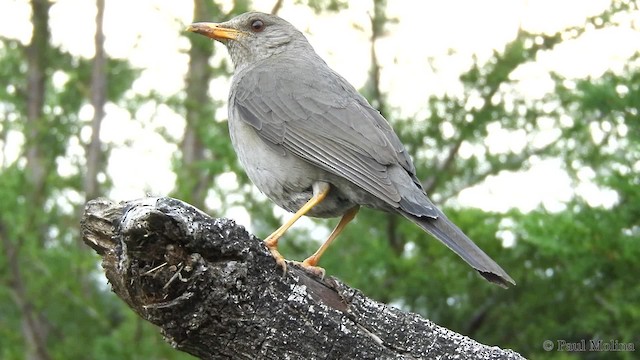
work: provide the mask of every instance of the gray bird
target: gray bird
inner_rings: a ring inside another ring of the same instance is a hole
[[[229,127],[232,144],[249,178],[263,193],[279,206],[295,214],[292,218],[264,240],[280,265],[285,266],[284,259],[277,250],[277,241],[301,216],[326,217],[343,217],[322,246],[301,264],[312,270],[322,270],[315,265],[328,246],[355,216],[360,206],[398,213],[410,220],[445,244],[488,280],[504,287],[515,282],[506,272],[476,245],[430,201],[415,173],[415,168],[403,145],[384,117],[341,76],[330,68],[314,50],[302,33],[285,20],[270,14],[249,12],[222,23],[193,23],[187,30],[225,43],[235,67],[229,98]]]

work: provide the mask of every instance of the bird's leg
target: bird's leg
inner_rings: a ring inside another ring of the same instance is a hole
[[[264,240],[266,245],[267,246],[279,265],[286,271],[286,265],[284,257],[277,251],[277,246],[279,238],[301,217],[326,198],[330,188],[329,184],[325,182],[315,182],[312,187],[313,193],[313,197],[295,213],[292,218],[275,231]]]
[[[359,206],[355,206],[350,209],[344,214],[339,222],[331,233],[327,239],[318,249],[315,253],[303,261],[301,265],[308,267],[313,267],[318,269],[317,264],[320,258],[333,241],[334,241],[347,225],[348,223],[354,219],[359,210]]]

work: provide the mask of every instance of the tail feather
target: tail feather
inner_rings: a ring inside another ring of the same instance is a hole
[[[420,217],[412,215],[403,211],[400,211],[404,216],[419,226],[427,232],[439,240],[458,255],[477,271],[486,279],[491,282],[506,288],[510,285],[515,285],[515,281],[493,260],[472,241],[454,224],[441,212],[437,219],[426,217]]]

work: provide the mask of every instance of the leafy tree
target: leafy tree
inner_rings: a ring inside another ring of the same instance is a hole
[[[125,61],[105,58],[99,30],[96,40],[96,58],[88,59],[72,55],[50,43],[49,13],[54,4],[46,0],[32,0],[31,5],[33,33],[28,45],[13,39],[0,38],[0,142],[3,150],[0,159],[0,342],[0,359],[139,358],[155,357],[176,358],[185,356],[176,353],[162,341],[155,330],[134,317],[118,299],[104,294],[109,292],[102,281],[96,281],[96,276],[102,277],[96,265],[96,258],[79,242],[78,221],[85,195],[96,196],[108,185],[109,181],[99,181],[98,175],[104,172],[103,160],[107,156],[97,134],[102,116],[102,107],[106,101],[123,105],[125,91],[130,88],[137,72]],[[80,117],[81,108],[89,103],[94,107],[94,119],[90,122]],[[134,341],[138,350],[123,349],[119,341],[123,335]],[[104,2],[98,1],[97,25],[101,24]],[[90,128],[94,135],[88,142],[81,134]]]

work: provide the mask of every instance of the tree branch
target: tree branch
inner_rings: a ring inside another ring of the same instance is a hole
[[[277,15],[283,4],[283,0],[277,0],[273,7],[272,6],[271,14],[276,15]]]
[[[171,198],[146,198],[118,204],[105,199],[92,200],[86,205],[82,223],[83,240],[103,257],[103,267],[115,293],[143,318],[159,326],[166,339],[176,348],[204,359],[225,358],[243,359],[320,358],[325,359],[452,358],[523,359],[516,352],[483,345],[419,317],[374,301],[334,278],[319,279],[309,274],[293,263],[284,274],[262,242],[229,219],[213,219],[190,205]]]

